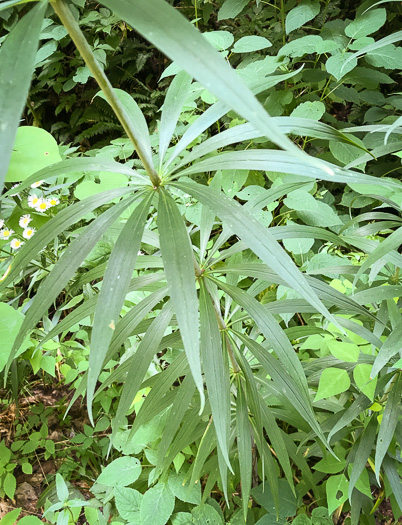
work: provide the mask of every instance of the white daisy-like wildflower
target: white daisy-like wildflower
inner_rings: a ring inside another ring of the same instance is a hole
[[[36,188],[40,186],[44,183],[44,180],[41,180],[36,182],[32,184],[31,183],[31,188]]]
[[[47,199],[50,206],[51,207],[58,205],[60,202],[58,198],[53,196],[51,196]]]
[[[35,208],[37,204],[40,199],[37,195],[29,195],[28,200],[28,206],[32,208]]]
[[[44,212],[51,207],[51,206],[48,200],[46,199],[40,198],[36,204],[35,206],[35,210],[38,212],[42,213]]]
[[[34,228],[26,228],[23,232],[23,234],[22,234],[25,239],[29,239],[33,236],[36,231],[36,229]]]
[[[20,248],[24,243],[23,241],[13,238],[10,244],[10,245],[13,250],[16,250]]]
[[[13,189],[19,186],[21,184],[17,183],[15,184],[10,188]],[[19,198],[19,194],[18,192],[16,193],[10,194],[10,196],[18,196]]]
[[[9,239],[14,232],[13,230],[5,228],[0,230],[0,239],[7,240]]]
[[[29,213],[25,215],[21,216],[19,220],[19,226],[25,229],[29,224],[32,220],[32,219]]]
[[[4,220],[0,219],[0,228],[3,228],[4,224]]]

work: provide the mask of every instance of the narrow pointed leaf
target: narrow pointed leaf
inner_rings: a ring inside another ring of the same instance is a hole
[[[188,234],[183,219],[177,206],[166,190],[162,188],[159,191],[158,220],[158,227],[160,234],[160,242],[166,277],[170,290],[170,295],[179,326],[184,346],[194,380],[203,404],[204,397],[200,358],[198,328],[199,324],[198,311],[198,303],[193,262],[193,253]]]
[[[132,126],[131,130],[133,134],[135,134],[136,141],[140,148],[144,157],[146,158],[148,165],[152,166],[153,163],[152,158],[152,152],[148,127],[147,123],[143,114],[137,103],[130,94],[123,90],[114,88],[114,93],[130,119]],[[100,92],[96,95],[108,102],[109,102],[106,96],[103,92]]]
[[[65,230],[92,211],[116,198],[118,198],[133,192],[132,188],[117,188],[115,189],[106,191],[83,200],[65,208],[38,230],[38,231],[30,240],[30,242],[25,244],[18,253],[13,261],[11,270],[7,276],[0,284],[0,291],[7,286],[15,279],[30,261],[60,233]]]
[[[387,477],[392,490],[396,501],[400,509],[402,509],[402,487],[400,474],[399,474],[396,462],[387,455],[384,459],[383,464],[385,473]]]
[[[174,78],[168,89],[162,109],[162,113],[159,132],[159,158],[160,166],[161,168],[166,153],[174,133],[177,123],[179,117],[184,104],[189,94],[190,86],[192,81],[192,77],[182,70]]]
[[[371,378],[375,378],[379,373],[386,365],[390,359],[400,351],[401,347],[402,330],[402,326],[400,323],[389,335],[386,340],[382,345],[379,352],[376,357],[373,366],[371,373]]]
[[[172,317],[173,313],[170,301],[163,308],[159,314],[154,320],[144,336],[135,353],[122,391],[115,419],[115,430],[118,430],[120,423],[129,409],[143,381],[144,377],[155,354]]]
[[[360,476],[365,469],[367,461],[371,453],[375,440],[377,428],[376,416],[372,416],[366,428],[362,434],[359,445],[357,449],[353,464],[352,472],[350,476],[348,494],[350,501],[352,495],[353,489]]]
[[[47,1],[41,1],[26,14],[17,24],[0,47],[0,156],[1,160],[0,167],[0,189],[2,189],[10,161],[12,150],[20,120],[27,98],[35,64],[35,58],[39,43],[43,19],[48,5]]]
[[[395,382],[392,386],[386,404],[382,418],[376,446],[375,461],[375,470],[377,481],[379,481],[379,476],[382,463],[393,438],[398,421],[400,419],[401,409],[402,385],[402,377],[400,373],[396,378]]]
[[[176,183],[175,186],[198,199],[205,205],[209,206],[246,245],[284,280],[291,287],[300,293],[307,301],[332,322],[337,326],[337,322],[321,302],[293,261],[277,243],[265,227],[237,202],[211,189],[195,183]]]
[[[98,377],[102,369],[103,363],[119,317],[135,266],[137,255],[140,248],[143,233],[151,202],[154,196],[154,192],[149,192],[137,206],[123,228],[116,242],[109,259],[95,313],[90,348],[87,389],[87,400],[90,419],[92,415],[92,405],[93,395]]]
[[[258,149],[259,150],[252,150],[224,152],[198,162],[180,172],[177,177],[187,176],[192,174],[201,173],[212,171],[234,169],[272,171],[276,172],[293,174],[311,179],[320,179],[332,182],[344,183],[367,184],[378,184],[378,179],[375,177],[348,170],[329,163],[325,162],[326,172],[316,166],[312,166],[305,158],[300,159],[290,155],[286,151]],[[381,184],[391,188],[397,188],[397,184],[390,181],[381,180]]]
[[[228,467],[232,470],[230,463],[228,446],[229,442],[230,424],[230,380],[227,366],[224,360],[220,333],[213,304],[207,290],[205,282],[201,282],[200,288],[200,341],[202,354],[203,368],[208,392],[208,396],[211,407],[214,427],[217,435],[217,440],[224,459]]]
[[[272,123],[268,114],[262,106],[228,63],[179,12],[163,0],[154,0],[148,3],[141,0],[102,0],[102,4],[111,9],[120,17],[202,84],[218,98],[222,100],[244,118],[249,121],[266,136],[279,146],[291,152],[295,157],[304,158],[305,162],[315,165],[324,171],[328,171],[327,167],[323,162],[307,156]]]
[[[248,416],[248,411],[245,396],[240,380],[238,383],[236,405],[236,427],[237,443],[239,458],[240,474],[242,498],[243,516],[246,521],[248,510],[248,505],[251,491],[252,473],[252,454],[251,431]]]
[[[47,311],[52,303],[68,282],[82,262],[99,240],[105,232],[118,218],[121,214],[134,200],[134,198],[128,198],[106,211],[96,219],[72,242],[46,278],[41,284],[26,315],[22,325],[14,343],[12,352],[9,359],[8,367],[24,339],[30,331]]]

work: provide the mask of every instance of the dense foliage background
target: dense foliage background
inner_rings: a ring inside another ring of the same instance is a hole
[[[279,130],[318,162],[311,163],[289,151],[278,155],[275,133],[268,138],[234,110],[229,93],[226,106],[213,95],[215,86],[192,80],[155,45],[115,8],[112,1],[72,0],[67,3],[97,59],[134,121],[134,135],[149,127],[149,157],[162,181],[156,197],[144,189],[144,164],[63,24],[49,4],[43,14],[32,82],[13,149],[0,206],[1,234],[0,377],[4,382],[0,410],[0,525],[19,523],[196,525],[293,523],[299,525],[398,523],[402,514],[401,327],[401,186],[402,126],[400,2],[321,0],[184,0],[168,2],[195,26],[252,90]],[[32,3],[0,2],[0,55],[21,21],[33,12]],[[196,361],[188,348],[200,344],[203,376],[199,387]],[[200,317],[200,328],[190,323],[192,307]],[[205,55],[213,79],[213,55]],[[126,290],[117,282],[126,271]],[[185,54],[197,41],[183,43]],[[197,284],[186,289],[195,272]],[[117,317],[106,317],[116,308]]]

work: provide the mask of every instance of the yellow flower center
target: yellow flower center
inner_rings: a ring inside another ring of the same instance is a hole
[[[5,237],[10,236],[10,231],[8,230],[4,230],[3,234]]]
[[[32,200],[32,204],[36,204],[39,200],[39,198],[35,197],[37,198],[33,198]]]
[[[46,209],[47,206],[46,203],[41,203],[39,206],[40,209]]]

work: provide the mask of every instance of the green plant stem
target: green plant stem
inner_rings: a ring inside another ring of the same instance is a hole
[[[86,39],[77,22],[74,18],[65,0],[51,0],[51,5],[72,39],[85,63],[90,70],[99,86],[104,93],[109,103],[132,143],[154,187],[158,187],[161,181],[153,166],[148,163],[146,157],[137,141],[131,128],[130,120],[127,114],[116,95],[112,86],[99,63],[93,53]]]

